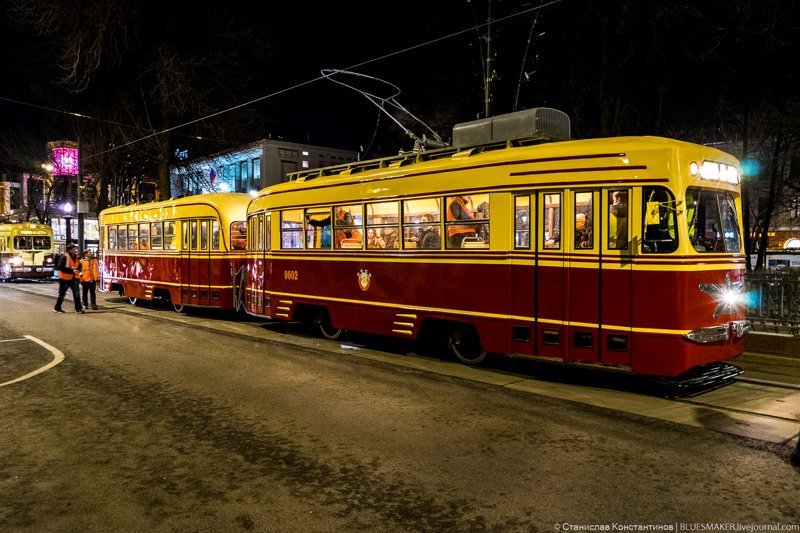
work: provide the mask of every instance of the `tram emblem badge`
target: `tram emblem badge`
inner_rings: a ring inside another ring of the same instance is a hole
[[[359,287],[362,291],[367,291],[371,283],[371,274],[365,269],[361,269],[357,274],[358,281]]]

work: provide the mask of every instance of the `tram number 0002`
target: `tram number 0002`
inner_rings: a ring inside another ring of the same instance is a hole
[[[295,281],[299,279],[299,271],[288,270],[284,272],[284,279],[288,280]]]

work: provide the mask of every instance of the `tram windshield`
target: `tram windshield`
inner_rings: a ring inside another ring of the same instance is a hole
[[[734,253],[741,251],[741,241],[733,196],[728,192],[693,187],[688,189],[686,197],[689,235],[693,248],[697,251],[703,253],[723,252]]]
[[[49,236],[14,236],[14,248],[17,250],[49,250],[51,246],[51,240]]]

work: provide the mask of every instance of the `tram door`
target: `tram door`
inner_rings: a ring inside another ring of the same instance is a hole
[[[630,208],[631,190],[626,188],[613,188],[602,191],[602,245],[603,261],[601,265],[601,361],[608,364],[631,366],[632,288],[632,260],[636,245],[631,237],[632,215]]]
[[[601,287],[600,279],[601,241],[599,229],[602,217],[598,210],[600,194],[599,190],[568,190],[567,211],[569,215],[565,220],[567,239],[565,245],[568,255],[566,274],[566,282],[568,326],[568,360],[583,362],[598,362],[600,358],[600,309]]]
[[[538,192],[537,200],[536,249],[536,268],[537,272],[536,295],[537,330],[537,355],[561,359],[565,357],[566,326],[564,313],[565,309],[565,263],[563,231],[563,217],[564,191]]]
[[[210,220],[191,220],[183,222],[185,243],[189,245],[186,248],[188,274],[183,279],[188,281],[188,286],[182,289],[184,303],[190,305],[207,305],[211,304],[210,275]]]

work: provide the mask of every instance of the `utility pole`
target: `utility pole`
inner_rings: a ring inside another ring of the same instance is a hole
[[[484,109],[485,118],[491,117],[491,84],[493,75],[492,66],[492,49],[491,45],[492,35],[492,0],[488,0],[488,13],[486,45],[486,61],[484,87],[484,91],[485,111]]]
[[[82,147],[80,137],[78,137],[77,145],[78,151],[77,157],[78,161],[77,190],[77,199],[76,203],[77,207],[78,225],[77,229],[78,235],[78,248],[79,256],[82,256],[84,249],[84,217],[87,210],[87,202],[86,202],[83,194],[82,171]]]

